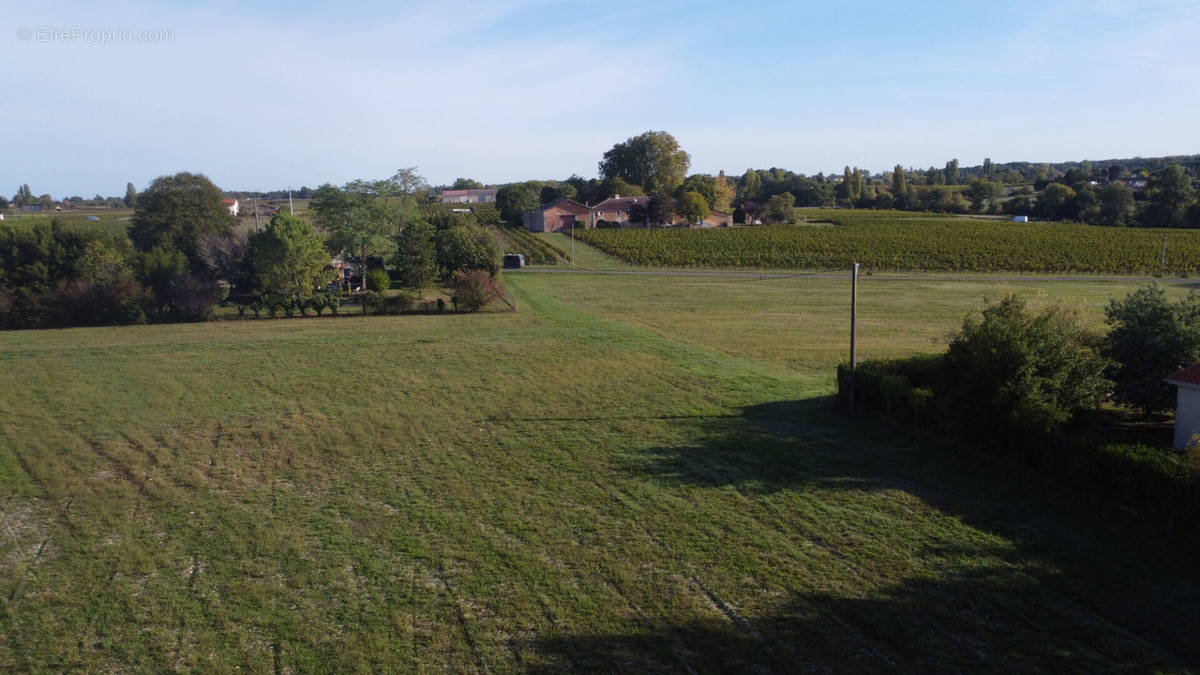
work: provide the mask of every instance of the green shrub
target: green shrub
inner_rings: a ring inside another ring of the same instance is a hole
[[[378,293],[383,292],[389,289],[391,284],[391,280],[390,276],[385,270],[376,268],[367,271],[365,278],[366,288],[369,291]]]
[[[376,314],[383,314],[387,309],[387,300],[383,293],[371,291],[367,291],[360,295],[360,300],[363,315]]]
[[[384,298],[384,310],[387,314],[398,315],[408,311],[413,307],[413,298],[407,294],[399,293]]]
[[[494,277],[483,270],[469,270],[456,273],[451,282],[450,287],[454,295],[452,299],[457,308],[470,312],[478,311],[492,302],[505,297],[505,290],[498,278]]]
[[[937,393],[944,401],[959,434],[981,440],[1018,444],[1056,433],[1083,411],[1096,410],[1113,385],[1104,375],[1109,362],[1098,353],[1098,340],[1084,331],[1076,318],[1060,308],[1050,308],[1038,313],[1029,312],[1024,302],[1013,295],[985,308],[980,319],[969,318],[952,341],[946,354],[945,389]]]

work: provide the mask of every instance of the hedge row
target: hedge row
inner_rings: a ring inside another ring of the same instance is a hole
[[[1045,437],[1018,450],[998,444],[981,443],[976,447],[1017,460],[1093,499],[1130,508],[1162,524],[1168,533],[1179,532],[1195,536],[1200,535],[1200,463],[1195,455],[1140,445],[1105,444],[1097,435],[1078,425],[1071,433]],[[954,408],[938,398],[939,384],[944,376],[945,359],[941,354],[894,360],[867,361],[857,366],[855,382],[855,408],[880,414],[946,436],[954,436],[954,430],[969,429],[973,420],[950,420]],[[843,403],[848,403],[850,377],[848,363],[838,366],[838,393]]]

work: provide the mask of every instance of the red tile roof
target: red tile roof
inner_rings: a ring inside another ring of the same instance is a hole
[[[1196,364],[1178,371],[1167,377],[1166,381],[1171,384],[1200,386],[1200,364]]]
[[[580,215],[588,213],[589,207],[572,199],[566,198],[560,198],[546,204],[541,205],[538,209],[533,209],[536,211],[544,211],[548,209],[558,207],[576,213]]]

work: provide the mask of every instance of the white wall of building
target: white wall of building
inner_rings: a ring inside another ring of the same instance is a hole
[[[1200,433],[1200,389],[1184,386],[1177,386],[1177,403],[1174,434],[1174,445],[1176,449],[1182,450],[1186,448],[1194,434]]]

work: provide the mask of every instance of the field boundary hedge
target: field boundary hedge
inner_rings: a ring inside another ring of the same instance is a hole
[[[1075,437],[1048,437],[1015,453],[993,445],[971,443],[972,447],[981,447],[992,454],[1014,459],[1048,477],[1072,488],[1083,497],[1130,509],[1160,524],[1168,535],[1180,533],[1195,539],[1200,536],[1200,465],[1185,454],[1162,448],[1134,445],[1105,444],[1097,434],[1077,429]],[[946,417],[948,407],[937,399],[935,392],[943,360],[943,355],[922,355],[906,359],[868,361],[857,365],[855,383],[855,408],[967,444],[964,439],[955,439],[948,430],[957,425]],[[837,372],[838,398],[847,405],[850,379],[848,364],[840,364]]]

